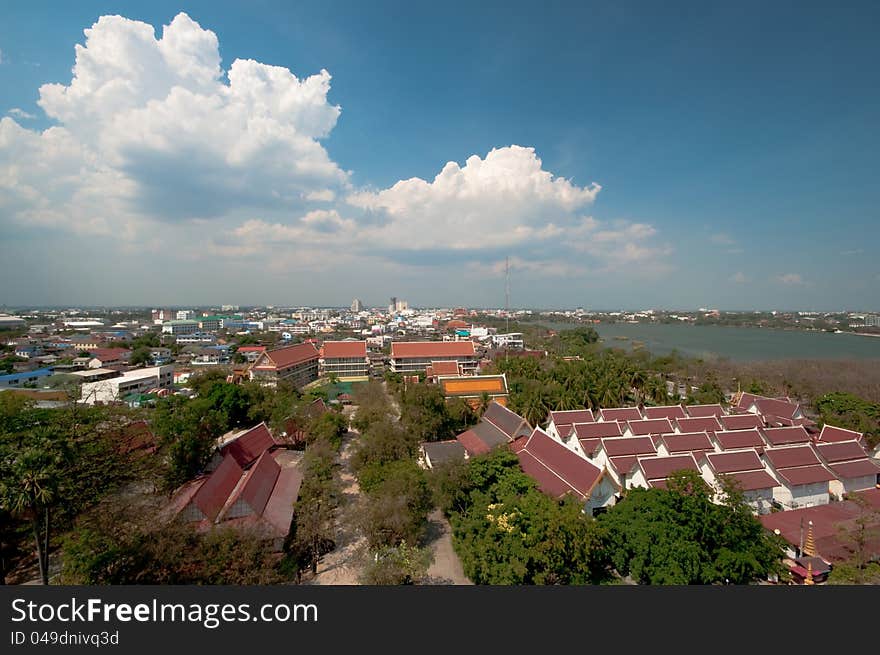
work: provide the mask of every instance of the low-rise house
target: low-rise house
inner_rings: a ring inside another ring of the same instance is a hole
[[[499,375],[446,376],[437,377],[437,383],[447,401],[457,398],[461,399],[468,403],[472,408],[477,409],[486,397],[491,401],[506,406],[509,395],[505,373]]]
[[[688,417],[683,406],[679,404],[680,405],[643,407],[643,413],[647,419],[656,419],[665,418],[671,420]]]
[[[535,480],[540,490],[557,499],[572,495],[584,504],[584,511],[591,515],[600,509],[613,505],[620,488],[604,468],[600,469],[588,461],[580,457],[551,437],[538,427],[530,435],[521,437],[513,443],[512,448],[520,461],[520,465],[524,472]]]
[[[366,341],[325,341],[320,350],[319,362],[321,374],[327,376],[334,374],[342,381],[357,380],[366,380],[369,374],[370,362],[368,355]]]
[[[481,422],[489,422],[504,433],[511,442],[521,436],[529,436],[532,432],[532,426],[522,417],[498,402],[490,402],[488,406],[482,415]]]
[[[627,489],[627,481],[626,477],[636,464],[639,457],[656,455],[656,449],[651,437],[617,437],[600,439],[598,443],[588,455],[594,464],[600,468],[607,468],[616,484]]]
[[[833,426],[825,424],[816,439],[817,443],[828,443],[855,440],[864,443],[863,433],[843,428]]]
[[[0,389],[34,386],[39,384],[46,378],[53,374],[53,368],[43,368],[30,371],[0,375]]]
[[[704,432],[715,432],[723,429],[718,419],[713,415],[701,417],[692,417],[681,419],[676,419],[675,424],[679,432],[683,433]]]
[[[880,466],[871,459],[859,441],[852,440],[826,443],[817,443],[814,448],[822,461],[838,479],[830,481],[830,491],[839,498],[846,494],[873,488],[877,486]]]
[[[589,409],[583,409],[579,410],[550,411],[546,431],[553,438],[563,442],[572,434],[574,423],[585,423],[594,422],[594,417],[593,412]]]
[[[580,456],[588,458],[592,456],[601,439],[619,437],[623,436],[623,429],[620,423],[616,421],[609,422],[577,423],[572,426],[572,431],[568,438],[563,440],[564,444]]]
[[[689,453],[669,456],[640,456],[627,474],[627,488],[641,487],[646,488],[657,488],[666,489],[669,476],[681,471],[693,471],[700,474],[700,470],[693,456]]]
[[[763,452],[765,444],[763,437],[757,428],[716,432],[710,436],[719,450],[723,451],[730,450],[738,450],[750,448],[756,450],[759,454]]]
[[[420,465],[427,469],[432,469],[436,466],[451,462],[462,461],[468,458],[468,454],[466,449],[458,439],[433,442],[424,442],[420,444],[420,454],[419,461]]]
[[[630,421],[638,421],[644,418],[637,407],[624,407],[620,408],[603,408],[598,411],[598,420],[603,422],[618,421],[622,423]]]
[[[245,358],[246,362],[251,363],[255,362],[259,357],[263,353],[267,350],[266,346],[239,346],[236,352]]]
[[[254,427],[242,430],[234,430],[220,437],[217,443],[217,451],[209,469],[219,464],[220,460],[229,455],[243,468],[247,468],[251,464],[265,451],[277,448],[280,444],[272,434],[264,421]]]
[[[798,444],[807,444],[812,441],[810,436],[803,426],[785,426],[787,427],[768,428],[764,428],[761,432],[768,447],[777,447]]]
[[[687,405],[686,410],[689,417],[696,418],[713,416],[718,417],[724,416],[725,412],[723,408],[720,404],[705,404],[703,405]]]
[[[720,416],[718,420],[724,431],[748,430],[755,428],[764,428],[764,423],[760,416],[755,414],[748,413],[746,414]]]
[[[306,342],[298,344],[264,352],[257,359],[249,370],[250,379],[265,384],[274,386],[283,381],[289,382],[298,387],[302,387],[318,378],[318,367],[319,353],[313,343]]]
[[[660,435],[655,441],[658,456],[667,456],[687,453],[691,453],[696,456],[703,453],[715,452],[714,446],[707,432],[695,432],[693,433],[684,433]]]
[[[769,474],[762,460],[754,449],[746,449],[716,453],[708,453],[697,460],[703,477],[716,491],[716,500],[721,500],[724,478],[730,479],[743,494],[745,500],[757,514],[762,514],[770,511],[773,499],[773,490],[780,485],[778,481]]]
[[[820,461],[811,445],[806,444],[764,449],[763,457],[773,477],[780,482],[780,486],[774,489],[774,500],[788,510],[830,503],[829,483],[836,478]]]
[[[657,419],[647,419],[635,421],[630,421],[623,425],[624,431],[623,436],[645,436],[671,434],[675,432],[675,429],[667,417]]]
[[[173,385],[174,365],[170,365],[133,370],[122,373],[114,372],[116,377],[109,377],[95,381],[83,383],[81,387],[81,401],[87,404],[119,402],[131,394],[143,394],[162,389],[170,389]],[[103,369],[94,369],[95,373],[101,376],[110,374]]]
[[[511,440],[504,432],[488,421],[480,421],[477,425],[456,436],[456,440],[462,445],[469,457],[486,454],[500,446],[509,444]]]

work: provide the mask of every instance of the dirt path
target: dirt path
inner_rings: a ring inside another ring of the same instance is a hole
[[[350,459],[359,434],[356,430],[350,429],[344,439],[339,458],[343,496],[336,522],[336,548],[321,558],[318,567],[318,573],[306,584],[327,585],[358,585],[362,566],[362,555],[365,549],[365,539],[357,529],[353,514],[360,494],[358,483],[350,468]]]
[[[451,534],[451,527],[441,510],[435,509],[429,516],[429,533],[428,542],[433,554],[433,561],[428,570],[429,584],[452,585],[469,585],[473,584],[465,575],[460,561],[453,548]]]

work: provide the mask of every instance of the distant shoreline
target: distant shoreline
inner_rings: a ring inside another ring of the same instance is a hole
[[[839,334],[850,334],[858,336],[875,337],[875,338],[880,337],[880,334],[872,333],[847,332],[839,332]]]

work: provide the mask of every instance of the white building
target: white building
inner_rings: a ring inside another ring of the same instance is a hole
[[[196,333],[200,331],[199,322],[194,320],[170,320],[162,324],[162,332],[176,336]]]
[[[837,479],[820,461],[812,447],[809,444],[766,449],[763,454],[764,459],[768,466],[769,471],[781,484],[773,490],[774,500],[786,509],[794,509],[826,504],[830,503],[830,482]]]
[[[170,365],[135,370],[124,373],[120,376],[94,382],[84,383],[81,388],[81,401],[87,404],[106,403],[117,401],[132,393],[143,393],[155,388],[171,388],[174,381],[174,365]]]
[[[193,320],[196,316],[196,312],[193,310],[178,310],[175,316],[176,320]]]
[[[492,345],[497,348],[524,349],[523,333],[508,333],[506,334],[496,334],[491,336]]]

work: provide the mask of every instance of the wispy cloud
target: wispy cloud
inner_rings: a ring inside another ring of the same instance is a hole
[[[7,112],[9,115],[19,119],[30,120],[37,118],[35,115],[27,112],[17,107],[14,107]]]
[[[3,53],[1,49],[0,51],[0,64],[2,64],[4,60]]]
[[[710,241],[718,245],[729,246],[737,245],[735,244],[738,242],[729,235],[725,233],[716,233],[710,236]]]
[[[864,253],[864,249],[858,248],[860,249],[855,249],[842,251],[841,250],[840,255],[845,256],[850,256],[859,255]]]
[[[738,272],[731,276],[730,281],[731,281],[737,284],[741,284],[746,283],[748,279],[743,272]]]
[[[786,285],[793,286],[802,285],[805,283],[803,278],[800,274],[794,273],[779,274],[775,279],[780,283]]]

